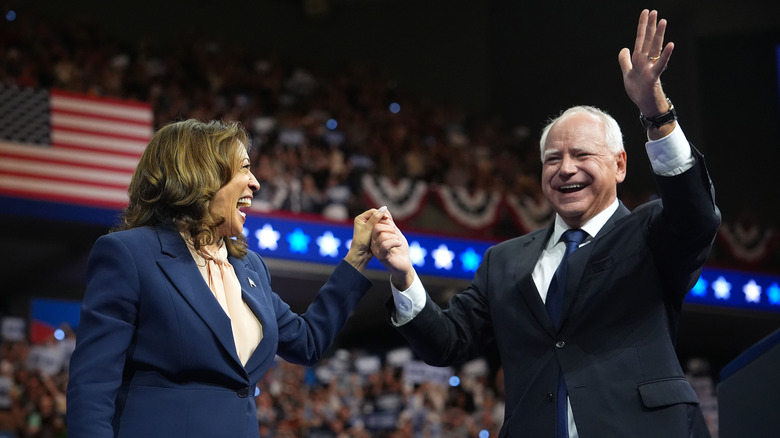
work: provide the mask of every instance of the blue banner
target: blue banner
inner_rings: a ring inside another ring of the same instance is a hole
[[[250,248],[264,257],[334,265],[347,254],[352,234],[352,225],[248,213],[244,231]],[[687,303],[728,308],[780,312],[780,275],[773,275],[705,267],[700,278],[686,299]],[[409,243],[413,265],[421,276],[435,276],[467,280],[472,278],[487,248],[497,242],[415,233],[404,233]],[[0,209],[3,214],[31,216],[109,226],[114,225],[120,213],[114,210],[29,200],[0,196]],[[385,270],[377,260],[371,260],[367,269]]]
[[[349,247],[352,230],[351,226],[318,222],[306,222],[270,217],[248,216],[244,231],[251,249],[265,257],[330,264],[334,264],[346,255]],[[686,303],[732,308],[780,312],[780,276],[705,267],[698,281],[686,299]],[[405,233],[410,246],[412,262],[419,275],[426,275],[471,280],[485,251],[496,242],[463,239],[415,233]],[[368,269],[384,269],[375,259],[368,264]]]

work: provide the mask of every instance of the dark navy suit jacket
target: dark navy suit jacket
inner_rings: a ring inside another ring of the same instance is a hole
[[[555,330],[531,275],[552,230],[551,226],[490,247],[467,290],[453,297],[444,311],[429,298],[422,312],[399,329],[417,354],[432,365],[450,365],[474,356],[482,345],[493,343],[499,350],[504,373],[506,408],[501,436],[545,438],[555,436],[555,397],[559,371],[564,373],[574,417],[580,437],[685,437],[709,434],[695,418],[701,419],[697,396],[685,378],[675,352],[675,338],[684,298],[697,280],[708,255],[720,221],[711,183],[701,156],[694,149],[697,165],[678,176],[656,178],[663,198],[648,203],[630,212],[622,204],[591,242],[570,255],[560,328]]]
[[[170,224],[109,233],[97,240],[88,263],[88,283],[82,306],[76,348],[71,359],[68,391],[67,425],[70,438],[149,437],[182,438],[255,437],[259,435],[254,398],[256,385],[272,364],[276,354],[292,363],[311,364],[318,360],[343,326],[352,310],[371,284],[364,276],[342,260],[305,313],[299,316],[271,289],[269,272],[263,260],[251,250],[244,259],[229,258],[241,285],[244,300],[262,323],[263,339],[244,367],[236,352],[229,319],[209,289],[179,232]]]

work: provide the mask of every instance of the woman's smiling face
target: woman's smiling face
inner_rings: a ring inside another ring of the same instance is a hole
[[[250,170],[249,156],[245,147],[241,145],[237,149],[239,165],[231,180],[217,191],[210,203],[210,212],[220,217],[224,218],[224,222],[219,226],[218,230],[220,237],[228,236],[232,237],[241,235],[243,231],[243,225],[245,221],[245,214],[239,209],[251,206],[254,191],[259,189],[260,185]]]

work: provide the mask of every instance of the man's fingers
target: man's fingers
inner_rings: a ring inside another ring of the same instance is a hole
[[[371,243],[372,252],[381,258],[386,258],[391,255],[392,249],[403,247],[403,241],[398,230],[395,226],[381,222],[373,227]]]
[[[653,38],[650,47],[649,56],[660,56],[662,52],[665,33],[667,22],[664,18],[658,22],[658,26],[654,29]]]
[[[660,52],[660,45],[655,46],[657,30],[657,11],[653,10],[647,16],[646,27],[644,33],[643,49],[642,53],[652,57],[659,56]]]
[[[622,71],[624,75],[632,69],[633,65],[631,59],[631,54],[629,48],[623,48],[619,53],[618,58],[619,64]]]
[[[645,38],[645,34],[648,20],[649,10],[645,9],[640,13],[639,23],[638,22],[634,48],[634,52],[640,52],[644,43]]]

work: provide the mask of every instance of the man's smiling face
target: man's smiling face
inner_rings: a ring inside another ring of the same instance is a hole
[[[578,228],[607,207],[617,198],[617,184],[625,180],[626,170],[626,155],[624,151],[617,153],[611,151],[606,142],[604,125],[598,117],[585,113],[574,113],[559,120],[553,125],[548,134],[543,154],[542,183],[543,192],[556,211],[570,227]]]

